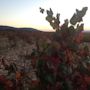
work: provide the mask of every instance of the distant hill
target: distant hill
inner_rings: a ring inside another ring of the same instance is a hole
[[[30,31],[39,31],[39,30],[31,28],[19,28],[8,26],[0,26],[0,30],[20,30],[25,31],[23,30]]]
[[[18,28],[7,26],[0,26],[0,37],[6,37],[10,39],[11,40],[16,40],[20,39],[25,41],[26,42],[30,43],[33,41],[31,40],[40,39],[44,39],[42,40],[49,38],[51,38],[51,34],[53,33],[47,32],[43,32],[39,30],[31,28]]]
[[[16,28],[8,26],[0,26],[0,30],[15,30]]]
[[[22,39],[28,42],[32,42],[31,41],[32,38],[45,39],[46,38],[47,40],[47,38],[51,39],[52,37],[53,32],[45,32],[32,28],[18,28],[7,26],[0,26],[0,36],[3,35],[1,36],[6,36],[10,38],[12,38],[12,39],[17,37]],[[83,32],[84,34],[84,42],[90,42],[90,31],[85,31]]]

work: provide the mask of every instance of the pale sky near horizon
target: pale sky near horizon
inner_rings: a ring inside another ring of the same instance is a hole
[[[16,27],[28,27],[35,28],[41,30],[53,30],[49,24],[45,19],[46,14],[41,14],[39,11],[39,7],[41,7],[45,9],[53,8],[51,9],[56,13],[54,14],[59,13],[60,13],[60,17],[61,23],[61,25],[66,18],[70,19],[72,17],[73,13],[75,13],[76,8],[80,10],[83,9],[81,8],[87,6],[88,8],[88,10],[86,14],[83,19],[85,26],[85,30],[90,30],[90,9],[89,11],[90,7],[90,0],[0,0],[0,25],[4,25]]]

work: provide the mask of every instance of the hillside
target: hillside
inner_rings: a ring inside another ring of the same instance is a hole
[[[30,54],[32,48],[31,48],[34,44],[35,46],[35,41],[38,40],[40,40],[40,42],[43,42],[49,39],[50,41],[52,38],[53,32],[43,32],[35,29],[27,28],[26,29],[24,28],[20,29],[22,28],[16,28],[5,26],[0,26],[0,54],[6,55],[10,53],[13,54],[14,52],[14,55],[9,55],[11,56],[15,56],[15,58],[17,54],[15,53],[18,53],[18,55],[22,53],[21,52],[25,54],[25,52],[28,52]],[[84,32],[84,42],[90,42],[90,32]]]
[[[27,42],[31,42],[31,39],[34,38],[51,38],[51,34],[52,36],[53,32],[43,32],[39,30],[31,28],[18,28],[7,26],[0,26],[0,36],[5,36],[9,38],[9,39],[13,39],[17,38],[17,37],[22,39],[26,41]],[[89,31],[85,31],[83,32],[84,34],[84,42],[89,42],[90,40],[90,32]]]
[[[28,49],[32,49],[30,47],[35,44],[35,41],[38,40],[41,42],[43,42],[47,40],[51,40],[52,38],[53,32],[43,32],[35,29],[29,28],[16,28],[5,26],[0,26],[0,54],[5,54],[9,52],[10,50],[10,53],[13,49],[15,53],[15,50],[19,52],[19,50],[20,48],[21,51],[20,52],[23,52],[26,51],[22,49],[24,48],[28,48],[25,50],[28,51],[29,54],[31,50]],[[83,32],[84,34],[84,42],[90,42],[90,32]]]
[[[34,70],[31,63],[31,55],[30,57],[32,50],[32,49],[36,49],[36,40],[39,40],[40,43],[38,44],[44,43],[48,41],[51,41],[53,33],[54,32],[44,32],[34,29],[21,28],[5,27],[1,28],[3,27],[0,27],[0,60],[2,60],[2,58],[6,61],[8,65],[11,65],[9,64],[13,62],[17,65],[18,71],[21,71],[24,67],[25,72],[29,73],[28,74],[28,77],[35,80],[36,78]],[[90,32],[84,32],[84,42],[90,42]],[[7,77],[7,72],[8,74],[7,70],[3,69],[2,66],[1,61],[0,63],[0,75],[6,75]]]
[[[10,28],[8,27],[3,27],[3,30],[0,26],[0,59],[2,59],[2,56],[6,61],[7,62],[9,63],[13,61],[17,64],[19,71],[21,68],[22,67],[23,67],[24,60],[26,61],[26,65],[29,71],[30,68],[32,68],[30,64],[30,55],[32,51],[32,49],[36,48],[35,43],[37,42],[35,42],[37,39],[41,41],[44,41],[44,43],[46,39],[51,38],[51,33],[42,32],[35,29],[27,29],[27,31],[24,27],[24,29],[19,28],[19,29],[11,27]],[[2,69],[0,69],[0,74],[4,74],[7,72],[2,70]],[[1,68],[1,63],[0,62],[0,66]]]

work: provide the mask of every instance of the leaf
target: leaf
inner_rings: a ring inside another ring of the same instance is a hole
[[[81,10],[76,9],[76,13],[74,13],[74,14],[70,20],[70,22],[73,26],[74,25],[78,22],[80,22],[84,20],[82,19],[84,15],[85,15],[88,8],[87,7],[83,7],[85,8],[81,8],[83,9]]]
[[[40,7],[40,11],[43,15],[44,12],[44,9]]]
[[[47,15],[49,16],[53,16],[53,12],[51,8],[49,9],[51,10],[47,10]]]
[[[88,7],[83,7],[81,11],[77,9],[76,10],[77,16],[80,18],[84,17],[84,14],[85,16],[87,9],[88,11]]]
[[[71,19],[70,18],[70,22],[73,26],[74,25],[77,23],[77,18],[78,18],[76,14],[74,13]]]

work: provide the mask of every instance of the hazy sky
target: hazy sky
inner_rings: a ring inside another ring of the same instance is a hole
[[[51,7],[55,13],[56,15],[56,13],[60,13],[61,23],[63,23],[63,22],[66,18],[70,19],[73,14],[74,13],[76,8],[81,9],[83,8],[81,7],[87,6],[88,8],[87,14],[85,15],[84,20],[83,18],[85,24],[85,28],[86,30],[90,30],[90,9],[89,11],[90,4],[90,0],[0,0],[0,25],[7,25],[17,27],[30,27],[42,30],[53,30],[50,26],[48,22],[45,20],[45,16],[47,15],[42,15],[39,11],[39,7],[46,8],[44,9],[49,9]]]

